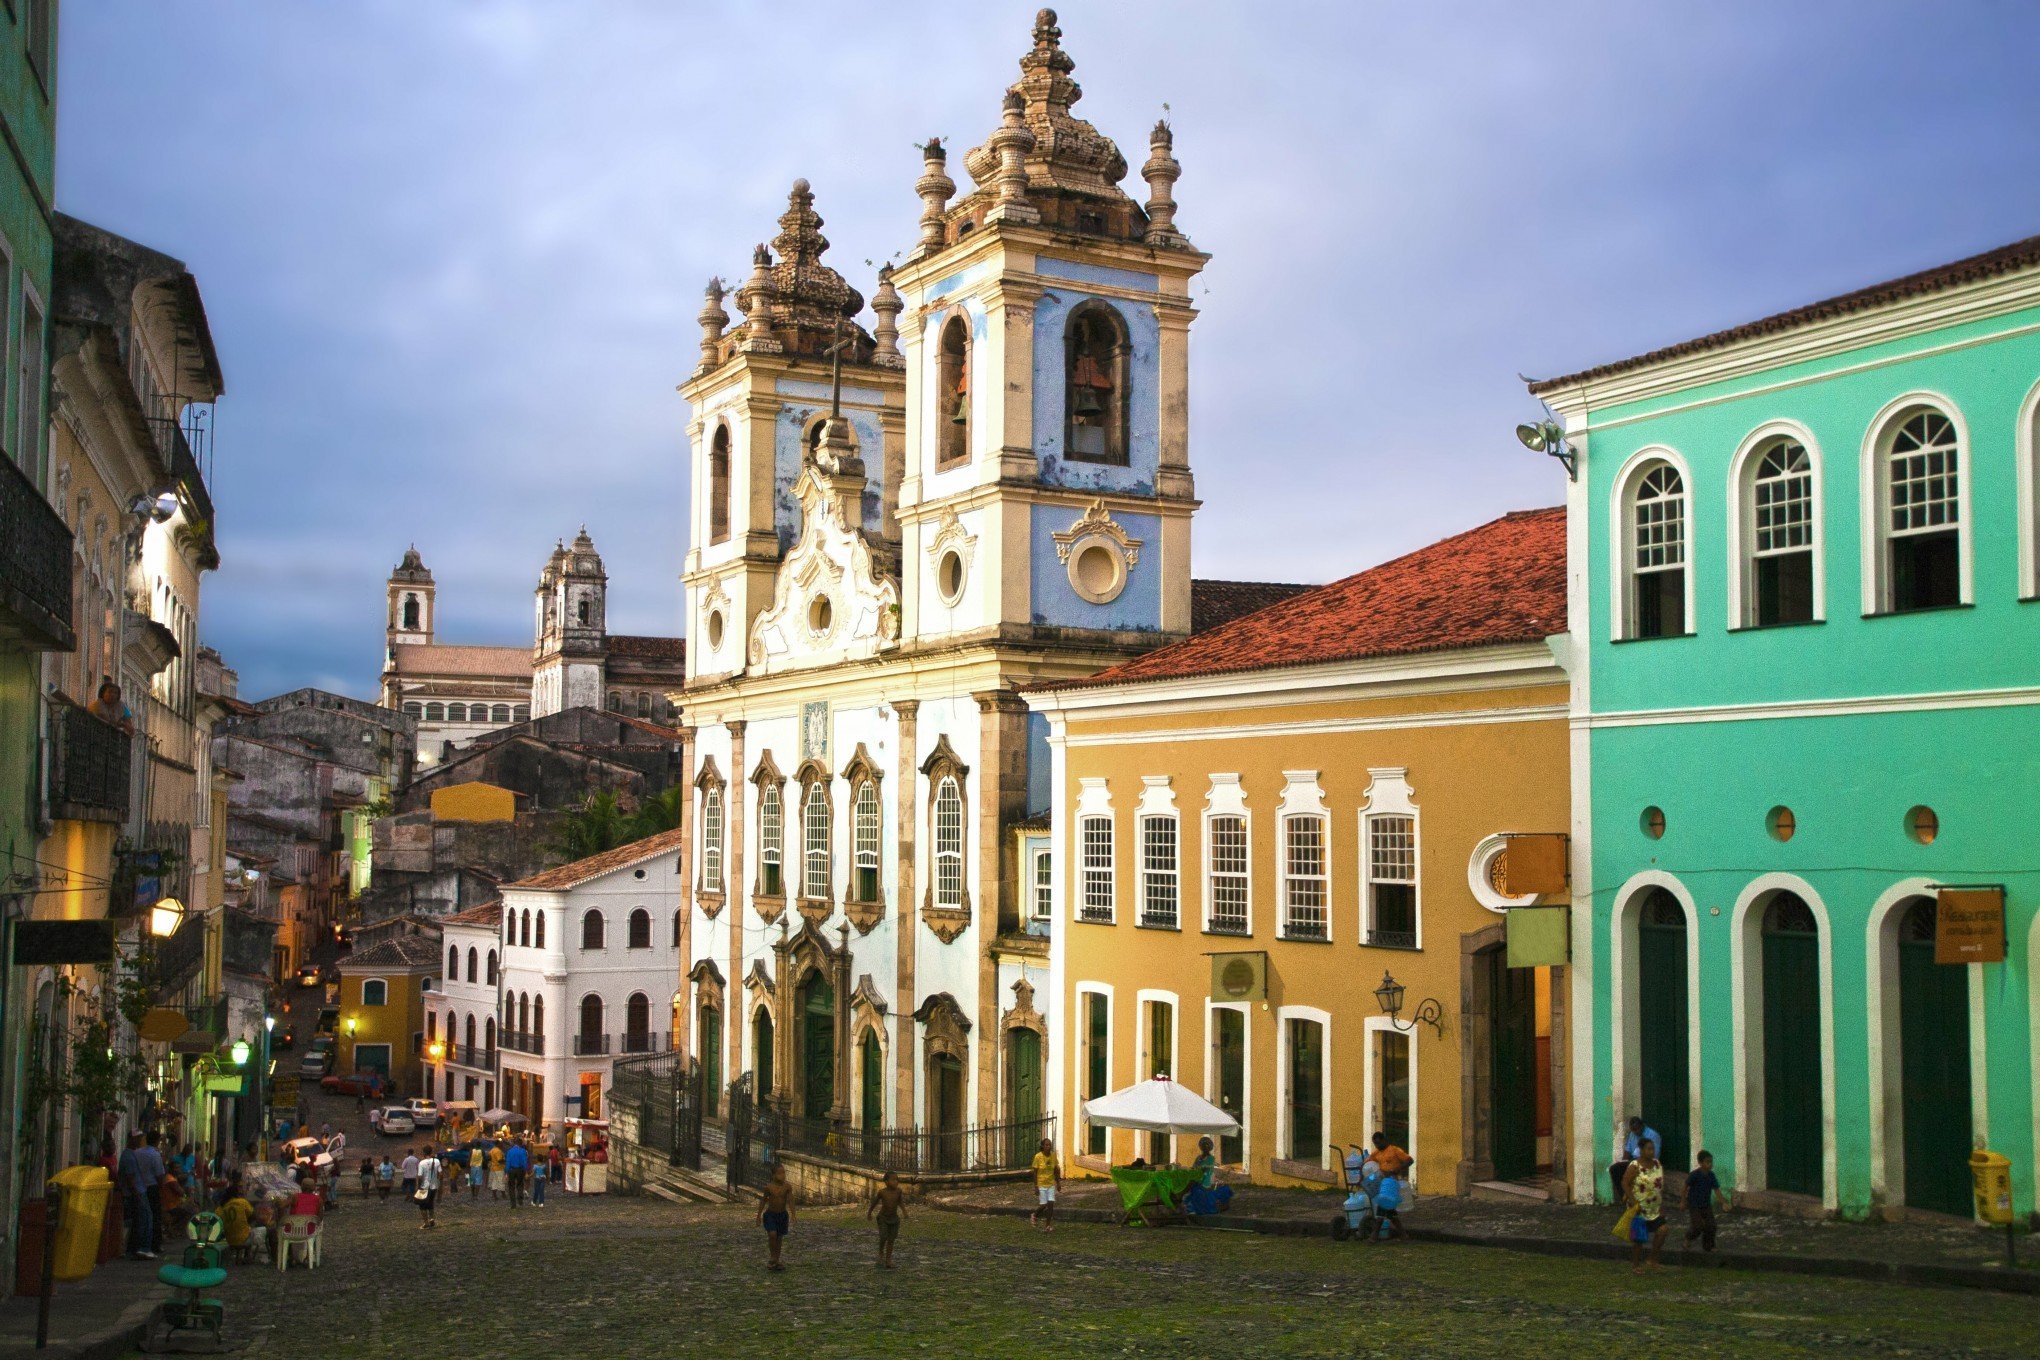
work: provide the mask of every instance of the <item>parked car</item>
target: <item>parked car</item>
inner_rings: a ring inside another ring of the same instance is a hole
[[[328,1049],[312,1049],[300,1059],[298,1076],[322,1079],[330,1072],[333,1065],[333,1052]]]
[[[415,1127],[425,1129],[437,1128],[442,1119],[442,1114],[437,1104],[429,1098],[414,1097],[406,1102],[406,1107],[412,1115]]]
[[[416,1131],[417,1125],[411,1110],[405,1106],[391,1104],[370,1112],[370,1123],[383,1136],[407,1135]]]
[[[295,1045],[295,1031],[293,1026],[285,1025],[274,1030],[272,1038],[272,1049],[276,1051],[283,1051],[293,1049]]]
[[[323,1033],[314,1034],[309,1047],[313,1051],[324,1051],[337,1049],[337,1037],[330,1033]]]
[[[324,980],[321,968],[316,963],[306,963],[297,970],[296,977],[299,987],[316,987],[322,985]]]
[[[363,1096],[374,1097],[381,1093],[385,1084],[381,1074],[373,1071],[367,1071],[343,1075],[335,1074],[325,1076],[320,1083],[322,1089],[330,1093],[345,1096]]]

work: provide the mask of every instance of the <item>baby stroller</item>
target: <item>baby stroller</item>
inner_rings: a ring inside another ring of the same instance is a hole
[[[223,1351],[224,1304],[218,1299],[206,1296],[205,1290],[216,1288],[227,1280],[223,1223],[214,1212],[204,1210],[191,1218],[185,1231],[189,1241],[180,1263],[166,1263],[158,1269],[158,1279],[179,1293],[157,1306],[147,1321],[142,1349],[149,1353],[202,1350]]]

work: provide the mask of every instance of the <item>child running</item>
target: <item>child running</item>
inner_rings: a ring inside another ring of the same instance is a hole
[[[767,1235],[769,1255],[768,1268],[774,1272],[783,1271],[782,1253],[783,1239],[791,1229],[793,1218],[793,1189],[787,1180],[784,1164],[775,1162],[770,1180],[764,1190],[758,1220]]]
[[[887,1170],[881,1187],[875,1193],[866,1212],[868,1220],[875,1217],[878,1229],[878,1266],[883,1269],[893,1269],[893,1251],[904,1215],[904,1191],[895,1172]]]

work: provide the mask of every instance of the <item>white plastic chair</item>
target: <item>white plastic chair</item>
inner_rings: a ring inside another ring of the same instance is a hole
[[[294,1252],[302,1256],[307,1269],[315,1269],[320,1265],[321,1237],[319,1220],[313,1217],[293,1215],[285,1217],[279,1231],[277,1260],[279,1272],[287,1271]]]

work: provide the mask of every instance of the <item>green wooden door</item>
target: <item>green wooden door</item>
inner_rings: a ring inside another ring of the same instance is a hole
[[[835,1050],[835,996],[831,985],[819,973],[811,975],[800,991],[802,1079],[802,1114],[808,1119],[827,1119],[834,1104]]]
[[[1038,1120],[1042,1113],[1042,1086],[1041,1035],[1030,1029],[1015,1029],[1008,1032],[1008,1098],[1007,1117],[1009,1122],[1025,1122]]]
[[[946,1055],[938,1055],[930,1065],[931,1089],[930,1096],[935,1167],[940,1170],[959,1170],[963,1165],[964,1077],[961,1061]]]
[[[1972,1149],[1968,967],[1934,962],[1935,902],[1920,898],[1900,925],[1899,964],[1905,1199],[1907,1205],[1967,1216],[1973,1212],[1968,1158]]]
[[[867,1030],[861,1043],[861,1063],[860,1120],[862,1128],[868,1131],[877,1131],[883,1127],[884,1119],[883,1083],[884,1079],[882,1051],[876,1034]]]
[[[722,1064],[723,1035],[722,1030],[722,1018],[718,1007],[706,1006],[700,1009],[699,1052],[708,1111],[712,1113],[718,1108],[723,1079]]]
[[[774,1027],[768,1012],[762,1006],[754,1013],[753,1034],[753,1070],[755,1074],[754,1090],[758,1099],[764,1099],[775,1093]]]
[[[1505,949],[1495,948],[1478,955],[1488,991],[1491,1048],[1490,1077],[1490,1152],[1496,1178],[1513,1181],[1533,1175],[1537,1166],[1535,970],[1508,968]]]
[[[1793,893],[1779,893],[1766,909],[1762,940],[1763,972],[1765,1159],[1770,1189],[1814,1196],[1822,1195],[1824,1106],[1820,1070],[1822,1039],[1817,925],[1808,906]]]
[[[1240,1123],[1243,1131],[1246,1116],[1244,1106],[1246,1071],[1245,1015],[1237,1010],[1221,1009],[1212,1012],[1216,1022],[1216,1104]],[[1218,1154],[1220,1161],[1230,1166],[1243,1161],[1243,1132],[1221,1135]]]
[[[1085,1031],[1085,1075],[1084,1096],[1086,1100],[1097,1099],[1107,1094],[1108,1053],[1108,1001],[1101,993],[1084,993]],[[1106,1125],[1086,1123],[1086,1152],[1094,1156],[1106,1156],[1109,1146],[1109,1130]]]
[[[1668,1167],[1682,1172],[1690,1167],[1690,1092],[1688,1051],[1688,955],[1684,912],[1675,898],[1664,889],[1653,889],[1638,925],[1639,993],[1635,1003],[1640,1032],[1641,1080],[1641,1114],[1647,1125],[1658,1130],[1665,1143],[1659,1154]]]

